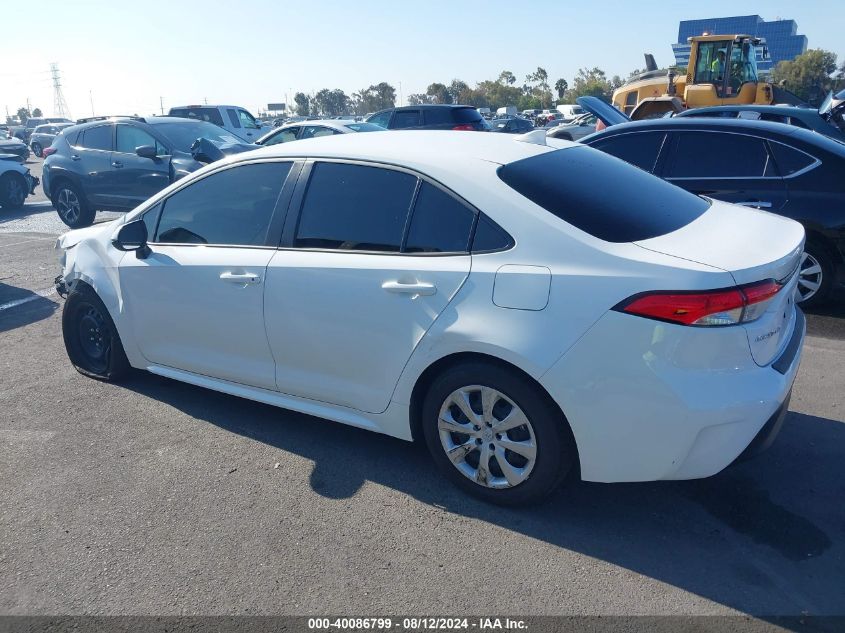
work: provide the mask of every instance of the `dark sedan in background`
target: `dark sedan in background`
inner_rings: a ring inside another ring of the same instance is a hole
[[[461,105],[441,105],[422,105],[391,108],[375,113],[366,119],[367,122],[388,129],[437,130],[490,131],[490,125],[474,107]]]
[[[779,123],[733,119],[683,117],[627,122],[625,116],[606,104],[594,105],[589,106],[610,127],[582,139],[583,143],[611,154],[697,194],[771,212],[797,220],[805,227],[807,238],[799,279],[799,299],[807,304],[821,303],[828,298],[833,287],[845,279],[845,144],[805,129]]]
[[[202,121],[173,117],[122,117],[108,118],[104,117],[61,130],[52,146],[44,151],[46,157],[42,174],[42,185],[63,222],[73,228],[88,226],[94,222],[96,210],[128,211],[179,178],[226,155],[258,148],[253,144],[246,143],[216,125]]]
[[[507,119],[495,119],[489,122],[491,126],[491,131],[503,133],[522,134],[529,132],[535,129],[534,123],[526,119],[516,118],[509,118]]]

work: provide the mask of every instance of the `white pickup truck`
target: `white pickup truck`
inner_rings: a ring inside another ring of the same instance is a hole
[[[249,112],[240,106],[228,105],[205,105],[196,105],[182,106],[170,108],[168,116],[191,118],[207,121],[220,126],[239,138],[252,144],[273,128],[259,121]]]

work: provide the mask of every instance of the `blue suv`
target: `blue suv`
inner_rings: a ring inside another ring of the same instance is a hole
[[[211,123],[175,117],[102,117],[84,120],[81,124],[64,129],[57,135],[50,148],[44,150],[45,160],[42,176],[42,186],[62,221],[71,228],[85,227],[93,223],[97,210],[128,211],[184,175],[226,155],[256,148]]]

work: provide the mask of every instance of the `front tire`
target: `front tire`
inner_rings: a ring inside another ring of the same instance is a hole
[[[506,368],[484,363],[469,363],[450,368],[432,383],[423,404],[423,431],[426,443],[440,472],[461,489],[488,502],[511,506],[537,503],[554,491],[577,463],[577,453],[567,423],[555,405],[541,389],[526,377]]]
[[[53,195],[53,204],[61,220],[71,228],[81,228],[89,226],[94,223],[95,211],[90,205],[75,185],[66,180],[62,180],[56,185]]]
[[[62,319],[63,338],[68,356],[74,367],[82,374],[89,377],[109,382],[117,381],[129,372],[129,364],[116,328],[104,304],[90,287],[80,284],[71,291],[65,303]]]
[[[822,304],[828,299],[834,280],[834,265],[828,249],[823,245],[816,242],[808,242],[801,259],[797,291],[798,295],[797,300],[803,308],[812,307]]]
[[[23,207],[26,198],[28,194],[27,183],[23,176],[14,172],[9,172],[0,177],[0,205],[5,209],[17,210]]]

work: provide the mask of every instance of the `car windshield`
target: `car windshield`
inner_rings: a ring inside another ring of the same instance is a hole
[[[156,125],[156,129],[172,144],[174,149],[184,152],[190,152],[191,146],[196,139],[202,137],[217,145],[244,143],[240,139],[214,124],[202,121],[189,121],[161,123]]]
[[[344,124],[346,127],[356,132],[364,132],[383,131],[387,131],[382,127],[370,123],[362,122],[357,122],[355,123],[350,123]]]

